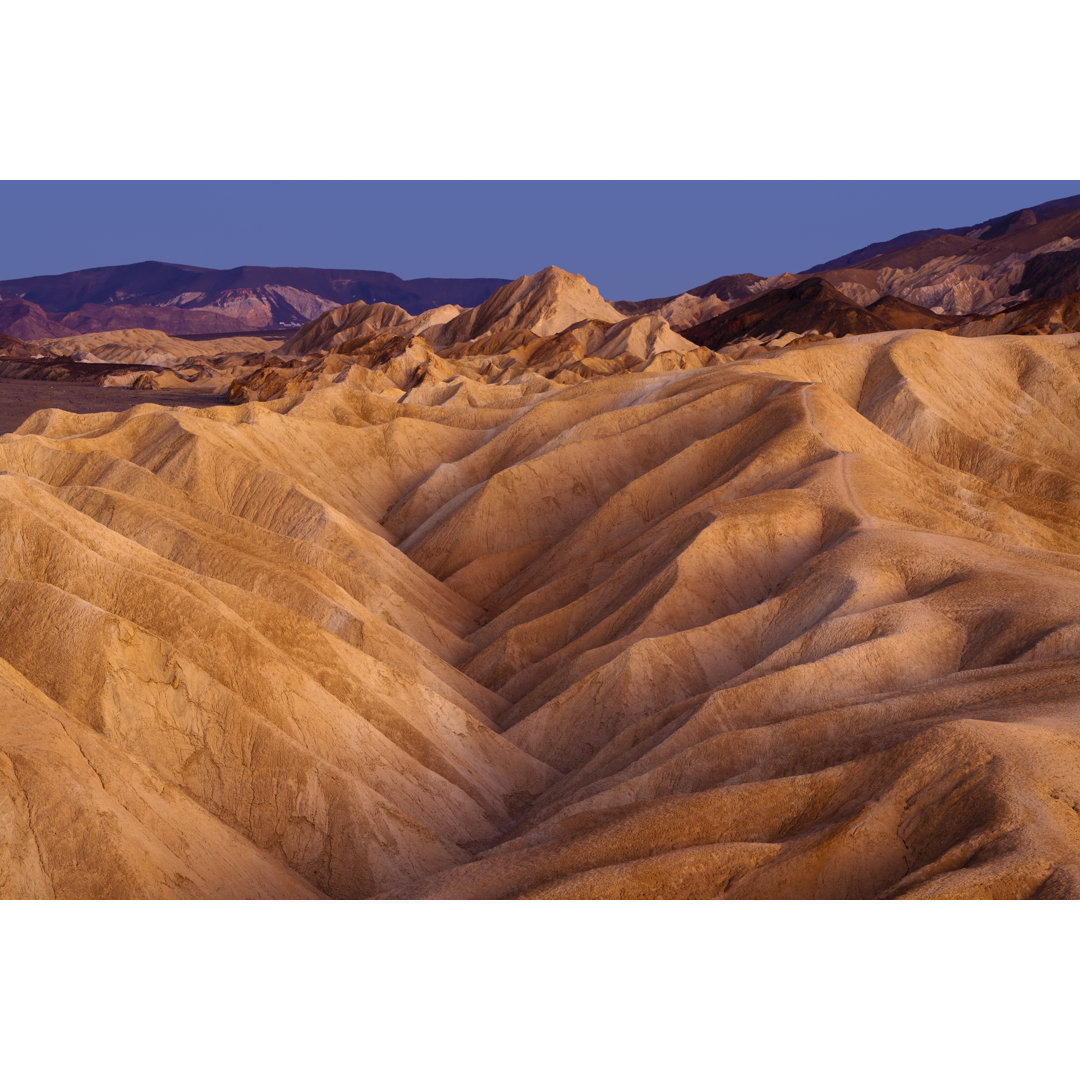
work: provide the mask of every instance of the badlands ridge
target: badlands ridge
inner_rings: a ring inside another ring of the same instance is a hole
[[[420,314],[366,301],[328,311],[283,344],[256,338],[183,350],[163,334],[40,342],[7,364],[53,363],[58,374],[105,365],[115,385],[205,388],[206,408],[142,405],[118,413],[37,411],[0,440],[0,509],[6,536],[0,572],[0,897],[1068,898],[1080,894],[1080,334],[963,335],[914,326],[727,351],[679,335],[661,312],[620,312],[582,279],[552,268],[501,287],[479,306],[444,305]]]

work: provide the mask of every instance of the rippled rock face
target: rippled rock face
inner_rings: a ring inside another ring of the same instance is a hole
[[[1080,346],[1077,335],[964,338],[921,329],[872,334],[778,350],[737,362],[677,337],[661,320],[584,318],[557,329],[511,331],[471,319],[476,337],[450,348],[388,330],[271,368],[245,404],[197,409],[142,405],[122,413],[37,412],[0,441],[0,698],[0,895],[42,897],[1011,897],[1080,895]],[[514,294],[509,305],[559,323],[560,311]]]

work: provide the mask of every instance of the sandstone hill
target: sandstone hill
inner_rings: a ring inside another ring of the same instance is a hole
[[[449,321],[462,311],[457,305],[444,305],[411,317],[403,308],[384,303],[370,304],[360,302],[332,309],[300,328],[282,347],[282,352],[302,356],[322,350],[329,350],[353,340],[374,334],[392,327],[399,333],[411,335],[420,334]]]
[[[0,334],[0,359],[18,359],[29,358],[43,351],[30,343],[8,335]]]
[[[39,339],[35,344],[53,355],[67,357],[87,363],[155,364],[167,366],[179,366],[191,358],[218,356],[230,353],[267,353],[277,348],[277,343],[254,336],[232,336],[218,339],[188,340],[172,337],[158,330],[128,329],[67,336],[53,339]]]
[[[11,541],[0,556],[0,897],[1080,897],[1080,333],[968,336],[921,328],[860,332],[736,358],[678,335],[662,316],[618,311],[581,279],[553,268],[503,286],[485,302],[422,325],[405,311],[365,305],[319,317],[281,350],[228,354],[236,339],[183,349],[155,335],[106,336],[80,346],[97,355],[169,358],[143,374],[189,386],[229,384],[232,405],[36,412],[0,440],[0,509]],[[51,362],[85,372],[109,367],[69,357]],[[883,314],[921,319],[894,303]]]
[[[548,337],[589,319],[611,324],[624,322],[624,314],[601,297],[598,290],[584,278],[552,265],[534,274],[525,275],[498,288],[480,304],[466,309],[447,304],[413,315],[402,308],[389,304],[355,303],[332,309],[303,326],[283,347],[283,353],[302,355],[338,347],[349,341],[392,328],[404,337],[423,335],[430,345],[441,350],[463,343],[509,335]]]
[[[656,314],[624,318],[584,278],[552,266],[507,285],[475,309],[438,308],[414,317],[388,305],[347,305],[310,322],[278,350],[281,359],[267,358],[263,364],[238,376],[228,389],[230,401],[265,400],[359,377],[392,397],[422,384],[442,384],[458,373],[475,382],[504,384],[521,376],[537,375],[564,384],[626,371],[686,369],[717,361],[717,355],[674,332],[666,320]],[[378,373],[375,382],[361,372]],[[155,375],[152,385],[163,385]]]
[[[599,291],[584,278],[550,265],[536,274],[523,276],[497,290],[480,305],[463,312],[431,332],[431,342],[437,347],[475,339],[504,331],[527,331],[540,336],[548,336],[559,332],[578,322],[593,319],[615,323],[622,320],[622,314],[600,296]]]
[[[103,387],[128,387],[142,389],[191,388],[206,395],[225,394],[232,382],[265,366],[273,360],[280,343],[253,336],[234,336],[193,340],[170,337],[159,330],[123,330],[23,341],[0,334],[0,379],[60,382]]]

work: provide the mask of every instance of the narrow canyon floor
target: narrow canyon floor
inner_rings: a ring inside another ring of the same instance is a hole
[[[527,369],[486,381],[471,364],[429,360],[398,382],[376,368],[344,364],[270,399],[199,408],[144,403],[122,412],[36,411],[0,440],[0,896],[49,898],[1078,898],[1080,890],[1080,336],[963,338],[917,329],[844,338],[748,360],[602,372],[567,384]]]

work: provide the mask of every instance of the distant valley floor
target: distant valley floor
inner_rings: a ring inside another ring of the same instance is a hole
[[[201,408],[227,403],[225,397],[216,393],[169,389],[135,390],[123,387],[104,387],[82,383],[0,378],[0,434],[12,433],[35,411],[52,408],[82,414],[98,412],[118,412],[146,403]]]

